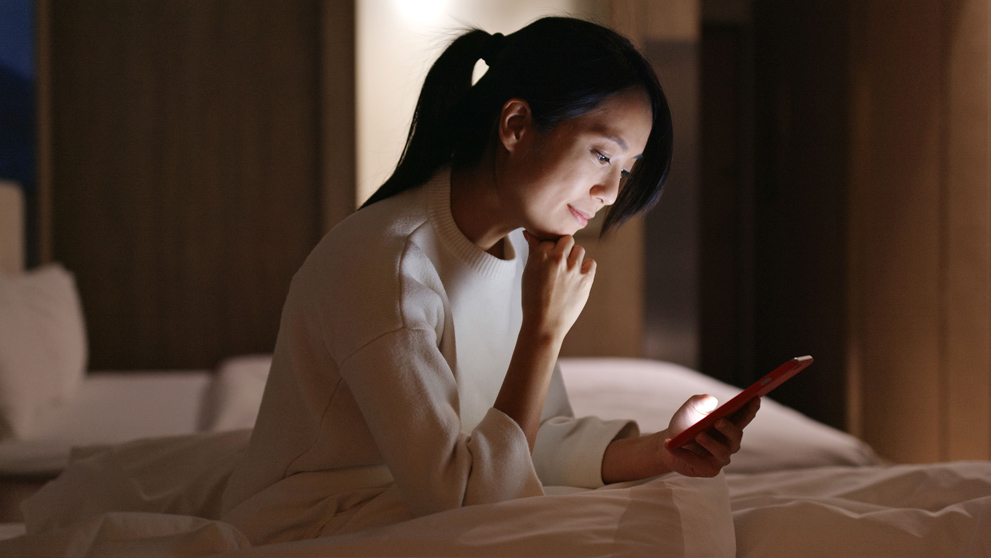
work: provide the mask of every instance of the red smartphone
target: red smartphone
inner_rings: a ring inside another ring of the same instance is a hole
[[[794,358],[784,363],[737,395],[667,442],[666,447],[670,450],[678,448],[694,440],[697,434],[712,427],[715,422],[721,418],[729,417],[741,409],[754,398],[765,395],[813,363],[813,358],[809,355]]]

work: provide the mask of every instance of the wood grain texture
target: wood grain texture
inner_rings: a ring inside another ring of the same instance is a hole
[[[352,0],[339,0],[320,3],[320,57],[319,110],[320,114],[319,151],[321,170],[321,193],[323,212],[321,231],[325,233],[355,210],[357,198],[356,183],[356,106],[355,5]]]
[[[989,1],[960,0],[951,2],[916,2],[911,7],[895,2],[870,2],[856,6],[853,22],[853,136],[851,155],[850,244],[850,307],[851,421],[855,431],[886,457],[905,462],[991,458],[991,174],[989,170]]]
[[[863,46],[867,51],[852,54],[867,60],[861,87],[870,93],[866,113],[853,115],[870,123],[864,144],[853,146],[854,151],[863,150],[867,159],[863,175],[850,199],[857,206],[856,253],[861,274],[853,288],[859,291],[860,306],[854,310],[860,320],[862,434],[882,455],[900,461],[931,461],[939,459],[940,311],[940,109],[941,80],[939,27],[931,23],[941,19],[940,7],[931,1],[908,10],[897,3],[869,2],[863,15],[870,24]]]
[[[137,2],[102,0],[52,3],[50,16],[54,257],[76,273],[87,319],[93,369],[203,368],[230,354],[271,351],[289,280],[317,239],[321,214],[317,157],[318,18],[315,0],[283,2],[218,0]]]
[[[990,3],[986,0],[956,0],[949,3],[943,27],[946,57],[944,153],[945,214],[944,279],[942,297],[944,309],[944,411],[942,459],[991,459],[991,172],[989,160],[989,120],[991,48]]]

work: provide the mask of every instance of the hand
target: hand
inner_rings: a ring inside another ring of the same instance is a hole
[[[541,241],[525,230],[524,235],[529,246],[529,257],[523,274],[522,291],[522,303],[524,326],[533,328],[532,333],[539,337],[546,337],[557,342],[561,341],[577,319],[587,301],[597,266],[594,260],[584,258],[586,252],[570,235],[562,236],[556,241]]]
[[[665,442],[680,433],[716,408],[716,399],[708,395],[697,395],[692,397],[675,412],[666,430],[657,433],[635,438],[621,438],[611,442],[604,452],[601,473],[604,484],[642,479],[674,471],[686,476],[699,477],[711,477],[717,475],[730,461],[731,456],[740,449],[743,430],[754,419],[761,402],[757,397],[728,419],[722,419],[716,422],[716,431],[709,431],[698,434],[693,442],[674,450],[667,450]]]
[[[686,476],[699,477],[711,477],[717,475],[721,469],[730,463],[731,455],[739,451],[744,428],[753,420],[760,406],[760,398],[755,398],[732,416],[718,420],[714,423],[715,432],[711,429],[697,434],[693,441],[680,448],[668,450],[663,443],[680,433],[716,408],[717,402],[714,397],[707,395],[696,395],[689,399],[673,416],[666,431],[656,434],[660,440],[659,456],[667,468]]]

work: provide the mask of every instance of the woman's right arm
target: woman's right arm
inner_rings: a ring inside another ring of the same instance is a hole
[[[594,278],[596,265],[594,260],[584,258],[585,250],[570,236],[564,236],[556,241],[541,241],[524,231],[529,247],[529,256],[523,276],[522,293],[522,324],[517,342],[507,373],[495,402],[494,407],[514,420],[525,433],[531,453],[535,443],[545,400],[553,371],[565,336],[579,316],[587,300]]]

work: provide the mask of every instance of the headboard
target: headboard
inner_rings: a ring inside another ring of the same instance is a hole
[[[0,271],[8,273],[18,273],[23,271],[25,251],[24,242],[24,208],[23,193],[21,189],[16,183],[0,180]]]

